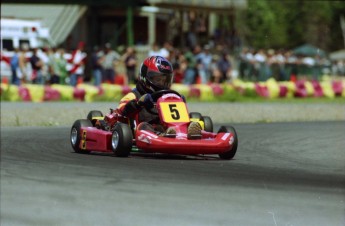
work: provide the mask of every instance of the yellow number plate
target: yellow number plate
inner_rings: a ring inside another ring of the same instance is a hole
[[[189,117],[185,103],[181,102],[163,102],[165,103],[160,103],[160,105],[164,121],[169,123],[178,122],[189,122]]]

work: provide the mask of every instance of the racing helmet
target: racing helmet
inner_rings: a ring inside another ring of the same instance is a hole
[[[139,81],[146,90],[147,92],[151,93],[156,91],[170,89],[170,87],[173,81],[173,68],[171,64],[168,60],[163,57],[159,56],[153,56],[146,58],[143,62],[140,68],[139,77]]]

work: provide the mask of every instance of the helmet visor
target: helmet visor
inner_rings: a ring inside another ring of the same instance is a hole
[[[147,79],[155,86],[161,89],[170,89],[170,87],[172,83],[173,75],[171,74],[159,73],[151,71],[150,70],[147,74]]]

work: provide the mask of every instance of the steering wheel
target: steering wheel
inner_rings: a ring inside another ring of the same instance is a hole
[[[178,95],[180,98],[181,96],[177,91],[171,90],[159,90],[161,91],[157,91],[151,94],[151,96],[153,100],[153,102],[156,103],[158,99],[162,96],[166,94],[170,94],[169,93]],[[150,113],[156,115],[158,115],[157,109],[155,108],[155,103],[154,105],[152,108],[144,108]]]

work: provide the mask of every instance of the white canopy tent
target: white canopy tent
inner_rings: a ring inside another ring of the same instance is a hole
[[[333,60],[345,60],[345,49],[341,49],[343,50],[339,50],[331,53],[330,55],[330,59]]]

